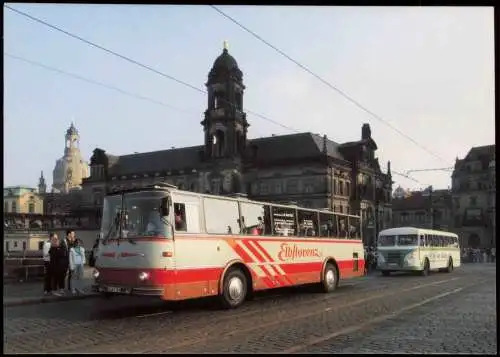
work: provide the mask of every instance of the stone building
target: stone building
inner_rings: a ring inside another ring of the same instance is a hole
[[[363,124],[360,141],[339,144],[321,135],[306,132],[297,134],[248,139],[248,130],[250,126],[243,108],[244,91],[243,74],[234,58],[225,49],[215,61],[208,75],[207,88],[207,107],[201,124],[204,134],[203,145],[144,153],[117,156],[98,148],[94,150],[90,163],[90,177],[84,179],[82,184],[86,207],[100,210],[105,192],[119,188],[136,187],[165,181],[187,190],[224,195],[239,193],[247,194],[252,199],[274,202],[293,202],[306,207],[325,208],[340,212],[356,214],[361,213],[364,219],[364,234],[368,243],[372,240],[377,231],[390,223],[392,182],[390,171],[384,174],[375,155],[377,147],[368,124]]]
[[[43,197],[38,193],[36,188],[27,187],[23,186],[14,186],[10,187],[4,187],[4,213],[32,213],[43,214],[44,210]]]
[[[57,160],[53,173],[53,177],[52,192],[59,193],[68,193],[73,189],[79,189],[83,179],[88,177],[89,172],[88,163],[83,160],[79,146],[79,141],[80,137],[78,132],[72,122],[65,135],[65,147],[63,157]]]
[[[432,229],[449,231],[453,230],[452,195],[450,190],[434,190],[430,187],[422,191],[405,191],[399,186],[395,191],[392,203],[393,227],[414,227]]]
[[[468,153],[464,159],[457,158],[452,176],[452,187],[454,218],[455,227],[462,239],[462,245],[465,247],[478,247],[483,248],[492,247],[496,247],[496,229],[495,212],[496,202],[495,145],[490,145],[486,146],[473,147]]]

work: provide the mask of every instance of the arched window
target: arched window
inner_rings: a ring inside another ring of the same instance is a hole
[[[242,93],[238,92],[235,95],[236,104],[236,108],[241,111],[242,109]]]
[[[31,213],[35,213],[35,204],[33,203],[29,203],[28,208],[29,206],[28,212]]]
[[[213,152],[215,157],[220,157],[224,155],[225,147],[225,135],[223,131],[221,130],[217,130],[214,135],[213,140],[214,149]]]

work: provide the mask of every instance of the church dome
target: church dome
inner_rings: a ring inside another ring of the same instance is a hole
[[[224,48],[222,54],[218,56],[216,60],[215,60],[212,68],[214,69],[218,69],[231,71],[237,69],[239,69],[237,62],[234,58],[235,57],[231,56],[226,48]]]
[[[209,74],[209,77],[216,77],[220,75],[225,75],[229,74],[234,76],[241,81],[243,75],[234,57],[229,54],[227,46],[227,43],[224,43],[224,48],[222,53],[216,59]]]
[[[53,180],[52,187],[55,191],[67,193],[71,188],[80,186],[84,178],[89,177],[89,166],[87,162],[83,160],[79,147],[79,138],[78,131],[72,122],[72,125],[66,130],[66,145],[63,157],[57,160],[53,172]]]

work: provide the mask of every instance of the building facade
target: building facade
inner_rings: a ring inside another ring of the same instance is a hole
[[[43,197],[38,193],[36,188],[27,187],[23,186],[14,186],[10,187],[4,187],[4,213],[34,213],[43,214],[44,210],[43,201]]]
[[[392,203],[393,220],[392,227],[414,227],[449,231],[453,231],[452,195],[451,190],[433,190],[431,186],[422,191],[405,191],[399,186],[395,191]]]
[[[367,243],[372,241],[377,231],[390,224],[392,181],[389,162],[389,172],[383,174],[375,154],[377,147],[368,124],[362,126],[360,141],[339,144],[318,134],[304,133],[248,139],[249,122],[243,108],[244,91],[243,74],[234,58],[225,49],[215,61],[208,75],[207,88],[207,107],[201,124],[204,134],[204,144],[197,146],[120,156],[113,155],[100,148],[95,149],[90,162],[90,177],[83,179],[83,206],[100,211],[104,195],[111,190],[149,185],[158,182],[167,182],[186,190],[223,195],[244,194],[253,199],[272,202],[293,203],[312,208],[325,208],[339,212],[363,215],[364,233]]]
[[[464,159],[457,158],[452,176],[452,187],[454,218],[455,227],[462,239],[462,243],[463,247],[480,248],[496,247],[496,222],[495,218],[496,208],[496,184],[495,161],[495,145],[487,145],[489,146],[474,147],[470,150]]]

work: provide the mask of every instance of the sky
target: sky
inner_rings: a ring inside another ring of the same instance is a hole
[[[429,153],[372,116],[208,6],[10,4],[15,8],[204,90],[207,75],[225,40],[244,74],[245,92],[244,107],[300,132],[318,133],[340,143],[360,139],[362,123],[369,123],[378,149],[377,154],[383,170],[390,159],[395,185],[420,190],[430,184],[436,189],[451,186],[451,171],[441,170],[409,173],[411,180],[395,174],[414,170],[450,168],[474,146],[494,144],[494,29],[493,7],[315,7],[223,6],[219,8],[348,95],[364,107],[433,153]],[[116,155],[203,144],[203,131],[200,123],[208,101],[204,94],[70,37],[4,8],[4,186],[19,185],[36,186],[42,169],[50,186],[56,159],[63,157],[65,132],[73,120],[80,134],[80,144],[84,158],[89,159],[96,146]],[[294,133],[248,112],[250,138]],[[134,95],[129,95],[36,66],[10,56],[16,56],[112,86]]]

